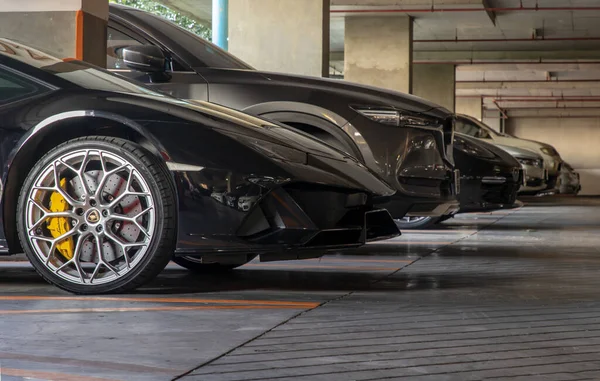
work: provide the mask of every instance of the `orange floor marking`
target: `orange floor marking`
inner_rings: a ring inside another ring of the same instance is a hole
[[[14,296],[0,296],[0,301],[41,301],[45,300],[68,301],[101,301],[124,302],[168,303],[179,303],[190,304],[194,303],[203,304],[230,304],[276,306],[303,306],[312,308],[319,303],[309,302],[282,301],[246,300],[218,299],[173,298],[156,298],[152,297],[148,298],[122,297],[104,297],[96,296],[90,297],[80,296],[28,296],[16,295]]]
[[[88,376],[78,375],[73,375],[61,373],[41,371],[19,369],[9,368],[0,368],[0,379],[2,375],[6,376],[27,378],[31,378],[41,380],[64,381],[118,381],[114,379],[101,378]]]
[[[233,305],[231,306],[199,306],[161,307],[135,307],[113,308],[109,307],[105,308],[76,308],[54,309],[22,310],[0,310],[0,315],[40,314],[77,313],[99,313],[122,312],[145,312],[168,311],[184,311],[207,310],[219,310],[264,309],[303,309],[308,307],[303,305],[269,306],[255,306]],[[316,303],[311,308],[317,307],[320,303]]]

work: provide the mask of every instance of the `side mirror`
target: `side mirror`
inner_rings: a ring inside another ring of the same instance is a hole
[[[119,52],[124,64],[128,67],[133,70],[139,71],[150,74],[159,73],[164,73],[166,70],[166,64],[167,60],[161,49],[152,45],[138,45],[121,48]]]

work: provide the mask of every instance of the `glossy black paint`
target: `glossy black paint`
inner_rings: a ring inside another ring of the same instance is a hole
[[[459,213],[484,211],[509,208],[513,208],[516,200],[517,193],[523,181],[521,165],[509,154],[493,145],[457,132],[455,138],[454,156],[456,165],[461,172],[460,207]],[[483,155],[473,154],[475,150]]]
[[[206,100],[284,123],[308,132],[351,154],[383,178],[397,191],[393,204],[385,205],[395,217],[400,217],[413,208],[432,210],[441,205],[457,206],[454,185],[452,146],[453,120],[450,111],[420,98],[392,91],[335,80],[256,71],[231,56],[225,57],[223,62],[209,62],[203,55],[210,50],[215,58],[227,54],[215,46],[186,34],[168,21],[135,9],[111,4],[109,27],[143,43],[160,47],[177,70],[169,71],[170,79],[161,81],[153,75],[130,70],[124,65],[118,73],[143,82],[179,98]],[[421,128],[413,125],[393,126],[377,123],[351,108],[356,105],[391,109],[412,113],[435,120],[435,127]],[[434,145],[424,144],[427,140],[435,141]],[[119,51],[109,53],[117,58]]]
[[[78,136],[101,135],[122,137],[137,142],[158,157],[172,172],[179,208],[179,229],[178,253],[189,255],[208,253],[224,254],[237,252],[262,253],[289,251],[292,258],[298,250],[312,250],[321,255],[325,249],[360,245],[367,241],[400,234],[387,212],[373,209],[374,201],[390,197],[395,191],[357,160],[303,133],[233,110],[204,102],[190,103],[159,94],[79,61],[65,62],[46,57],[34,66],[21,62],[31,51],[23,45],[0,42],[15,53],[0,52],[0,70],[10,71],[37,83],[44,89],[39,95],[0,106],[0,157],[3,189],[0,240],[3,251],[20,252],[15,229],[16,200],[23,181],[31,167],[47,151],[58,144]],[[327,201],[316,207],[306,200],[310,194]],[[228,197],[235,197],[235,201],[227,202]]]

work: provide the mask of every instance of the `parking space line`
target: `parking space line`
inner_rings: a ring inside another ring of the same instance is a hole
[[[151,366],[126,363],[103,361],[86,360],[75,358],[69,358],[50,356],[42,356],[19,353],[4,352],[0,352],[0,359],[5,360],[14,360],[39,363],[57,364],[69,366],[85,367],[139,373],[150,373],[155,374],[157,373],[173,375],[171,374],[177,374],[183,370],[177,369],[163,368]]]
[[[147,298],[127,297],[71,296],[37,296],[16,295],[12,296],[0,296],[0,301],[42,301],[46,300],[57,301],[101,301],[124,302],[166,303],[199,304],[236,304],[252,306],[256,305],[261,306],[302,306],[308,308],[313,308],[319,303],[309,302],[254,300],[217,299],[176,298],[161,298],[151,297]]]
[[[256,310],[269,309],[308,309],[309,307],[302,305],[265,306],[249,305],[233,305],[229,306],[175,306],[153,307],[121,307],[77,308],[51,309],[21,310],[0,310],[0,315],[40,314],[54,314],[77,313],[100,313],[123,312],[148,312],[181,311],[216,310],[239,310],[252,309]],[[313,308],[319,305],[319,303],[314,303]]]
[[[118,381],[114,379],[103,378],[88,376],[68,374],[53,372],[29,370],[22,369],[8,368],[0,368],[0,376],[6,376],[26,378],[30,378],[42,380],[63,381]]]

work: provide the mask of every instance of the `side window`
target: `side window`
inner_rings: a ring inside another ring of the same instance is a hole
[[[491,135],[484,129],[483,128],[479,128],[478,132],[476,137],[483,139],[491,139]]]
[[[126,47],[128,46],[143,45],[143,43],[134,39],[119,31],[111,27],[108,27],[107,36],[108,34],[107,47],[107,69],[128,69],[123,62],[122,59],[118,58],[116,51],[120,48]]]
[[[477,127],[463,120],[459,119],[457,119],[455,125],[455,131],[461,133],[471,136],[476,137],[477,131]]]
[[[37,95],[49,91],[48,88],[22,77],[7,70],[5,70],[0,67],[0,106]]]

